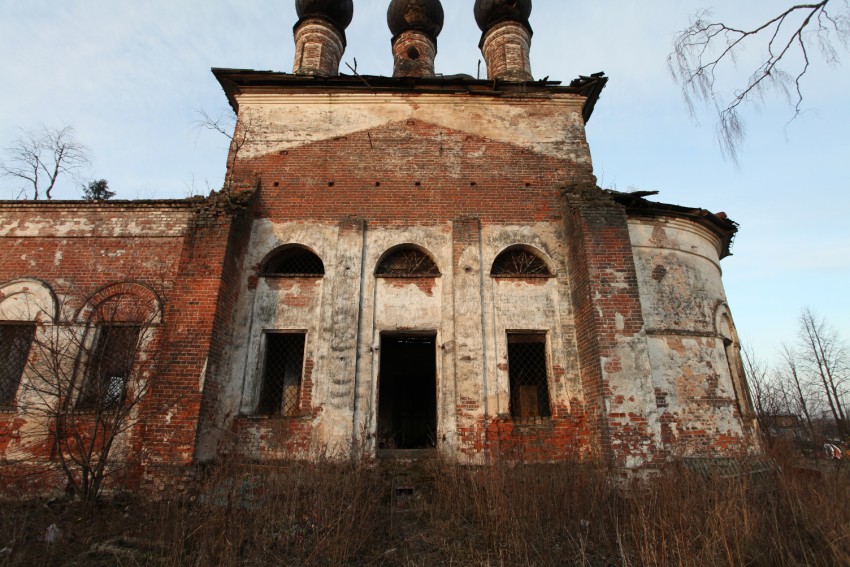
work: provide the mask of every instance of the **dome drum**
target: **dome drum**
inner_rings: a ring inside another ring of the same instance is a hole
[[[293,67],[293,74],[300,75],[326,76],[337,76],[339,72],[339,65],[345,50],[345,40],[344,33],[327,20],[319,17],[308,16],[300,21],[294,32],[295,40],[295,57]]]

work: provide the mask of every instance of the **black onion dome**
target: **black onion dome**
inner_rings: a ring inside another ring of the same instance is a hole
[[[351,22],[353,17],[353,0],[296,0],[296,12],[300,20],[306,17],[319,17],[330,21],[341,31],[345,30]]]
[[[482,32],[485,32],[496,24],[505,21],[516,21],[531,29],[528,20],[530,16],[532,8],[532,0],[476,0],[474,7],[474,15],[477,23]]]
[[[442,29],[444,21],[444,12],[440,0],[392,0],[387,13],[387,20],[390,30],[394,37],[407,30],[420,30],[435,40]]]

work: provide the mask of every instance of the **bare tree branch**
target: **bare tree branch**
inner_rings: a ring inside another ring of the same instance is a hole
[[[848,428],[846,402],[848,380],[848,355],[844,344],[834,329],[829,326],[824,319],[817,316],[807,307],[801,312],[800,320],[799,341],[801,348],[801,359],[812,383],[818,386],[821,399],[825,400],[827,406],[835,421],[839,435],[850,435],[850,428]]]
[[[89,149],[77,141],[72,127],[66,126],[59,129],[54,129],[43,126],[34,130],[21,130],[21,136],[10,146],[3,150],[3,157],[0,161],[0,173],[5,176],[15,178],[23,182],[22,194],[32,191],[32,199],[38,200],[42,193],[48,200],[52,199],[54,190],[61,176],[73,177],[80,168],[89,163]]]
[[[255,128],[250,118],[238,118],[230,111],[223,112],[214,118],[203,109],[196,110],[200,117],[196,124],[196,128],[209,130],[222,135],[229,140],[229,147],[227,169],[227,173],[223,189],[227,197],[231,195],[236,166],[240,152],[245,145],[252,141],[255,135]]]
[[[675,80],[681,84],[686,103],[693,113],[696,100],[715,108],[718,114],[717,135],[721,149],[727,158],[737,162],[740,146],[745,136],[745,127],[740,112],[742,106],[763,100],[766,93],[772,90],[784,95],[793,107],[793,119],[800,114],[804,97],[802,83],[810,68],[810,45],[816,44],[825,60],[833,64],[838,63],[837,41],[846,48],[850,39],[850,3],[846,0],[824,0],[819,2],[794,4],[758,25],[748,29],[710,20],[711,12],[703,11],[695,15],[690,26],[675,36],[673,52],[668,56],[668,65]],[[726,67],[736,65],[738,57],[744,49],[762,49],[762,55],[754,67],[749,69],[746,84],[729,95],[721,92],[718,83],[718,73]]]
[[[175,350],[170,328],[163,324],[163,305],[153,288],[127,282],[116,284],[116,290],[98,299],[72,319],[53,320],[48,312],[39,312],[33,319],[33,332],[27,345],[27,362],[20,392],[16,400],[19,409],[28,421],[27,433],[21,435],[16,450],[23,460],[38,456],[44,458],[44,471],[59,469],[66,479],[68,490],[87,502],[94,502],[109,477],[139,463],[140,456],[134,448],[145,425],[152,415],[160,415],[179,403],[179,395],[151,396],[151,390],[162,382],[180,356]],[[157,286],[160,292],[166,291],[172,283],[166,282]]]

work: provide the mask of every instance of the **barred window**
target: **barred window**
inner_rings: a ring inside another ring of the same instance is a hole
[[[401,246],[387,254],[381,261],[376,269],[376,275],[380,277],[435,277],[440,275],[439,269],[432,259],[424,252],[412,246]]]
[[[507,337],[508,347],[508,362],[510,389],[510,407],[512,418],[522,418],[549,417],[551,413],[549,397],[546,357],[546,335],[541,333],[509,333]]]
[[[304,247],[300,246],[288,246],[273,255],[266,263],[263,271],[264,275],[271,276],[303,276],[316,277],[323,276],[325,272],[324,266],[322,261],[316,254]]]
[[[87,379],[77,402],[77,408],[103,411],[116,408],[124,403],[128,383],[139,346],[141,327],[134,325],[99,325],[94,345],[89,356],[87,371]]]
[[[495,277],[551,277],[552,273],[543,259],[533,251],[522,246],[512,246],[500,253],[494,261],[491,271],[491,275]]]
[[[13,405],[34,336],[35,324],[5,323],[0,323],[0,406]]]
[[[305,333],[265,333],[265,353],[261,388],[257,414],[262,415],[272,415],[295,416],[299,414],[299,405],[304,353]]]

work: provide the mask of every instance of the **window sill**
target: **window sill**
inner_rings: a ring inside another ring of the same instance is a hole
[[[260,277],[268,279],[321,279],[325,276],[322,274],[292,273],[294,274],[260,274]]]
[[[491,272],[490,277],[497,279],[551,279],[557,277],[553,274],[492,274]]]
[[[375,278],[392,279],[433,279],[440,278],[442,274],[376,274]]]
[[[243,414],[238,417],[241,419],[252,421],[288,421],[310,420],[312,419],[312,415],[308,413],[301,413],[299,414],[290,416],[277,414],[273,415]]]

